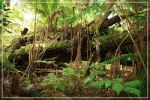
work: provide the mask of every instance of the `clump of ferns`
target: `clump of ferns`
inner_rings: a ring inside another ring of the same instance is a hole
[[[123,92],[130,94],[134,96],[138,96],[138,98],[141,94],[141,90],[140,92],[139,88],[140,87],[142,86],[142,82],[139,80],[134,80],[126,82],[125,82],[123,78],[117,78],[113,80],[104,80],[92,81],[92,77],[93,78],[95,77],[90,76],[86,78],[85,78],[83,82],[84,85],[89,86],[96,89],[101,88],[107,88],[105,89],[110,88],[117,94],[117,96],[121,95],[119,94]]]

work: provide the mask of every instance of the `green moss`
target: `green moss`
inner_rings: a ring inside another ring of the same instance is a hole
[[[16,71],[15,66],[15,64],[11,63],[8,59],[12,54],[13,56],[13,53],[9,51],[7,52],[0,53],[0,58],[4,58],[2,59],[0,59],[0,63],[2,64],[3,61],[3,65],[4,66],[0,65],[0,68],[5,68],[11,72],[12,72]]]
[[[29,46],[32,44],[28,44],[30,45],[22,46],[19,50],[18,48],[15,52],[15,54],[26,54],[29,50]]]
[[[59,48],[64,47],[62,48],[67,47],[69,47],[71,44],[71,40],[66,40],[64,41],[57,41],[51,42],[46,44],[45,47],[45,48],[49,49],[48,48],[50,49],[51,48]]]

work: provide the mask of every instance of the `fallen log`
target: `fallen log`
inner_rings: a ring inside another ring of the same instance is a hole
[[[57,41],[53,43],[51,43],[47,46],[40,47],[42,49],[38,49],[39,47],[36,47],[38,51],[39,53],[44,51],[43,55],[41,59],[47,59],[52,60],[58,62],[70,62],[71,54],[71,52],[72,42],[74,43],[73,48],[73,53],[72,57],[74,61],[75,60],[76,54],[77,45],[76,45],[75,41],[77,40],[71,41],[67,40],[69,41]],[[105,60],[105,54],[106,56],[107,51],[111,50],[115,50],[121,42],[125,37],[128,34],[126,33],[120,35],[119,36],[117,35],[108,36],[104,36],[100,38],[101,45],[100,46],[100,53],[101,57],[103,55],[104,57],[103,57]],[[29,45],[25,46],[23,46],[19,49],[14,50],[13,55],[9,56],[9,60],[14,63],[18,66],[26,65],[27,67],[28,61],[28,53],[29,49],[28,47]],[[87,45],[85,45],[87,42],[87,36],[85,35],[82,41],[82,48],[81,46],[82,58],[83,60],[87,60]],[[127,46],[132,45],[132,41],[131,41],[130,37],[127,37],[125,41],[123,43],[121,47],[121,50],[126,52],[125,50]],[[96,51],[95,50],[94,44],[91,48],[92,48],[92,52]],[[133,36],[134,39],[138,37],[135,33]],[[45,45],[47,45],[46,43]]]

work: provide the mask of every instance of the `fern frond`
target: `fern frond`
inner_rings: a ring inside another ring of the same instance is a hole
[[[124,90],[126,93],[129,93],[136,96],[140,96],[141,95],[141,91],[137,89],[129,87],[125,87]]]
[[[90,84],[90,86],[94,88],[101,88],[105,83],[105,81],[97,81]]]
[[[126,87],[130,87],[134,88],[142,86],[142,82],[138,80],[135,80],[131,81],[124,83],[125,88]]]
[[[87,77],[83,80],[83,84],[87,84],[95,78],[93,76],[89,76]]]
[[[137,54],[130,53],[128,54],[123,54],[115,57],[109,60],[105,61],[99,64],[106,64],[110,63],[110,65],[113,61],[120,60],[122,62],[129,61],[133,61],[137,58]]]
[[[105,83],[105,88],[107,88],[111,86],[112,84],[112,80],[106,80]]]
[[[68,76],[75,75],[75,70],[71,68],[63,68],[63,70],[62,74]]]
[[[116,78],[114,81],[114,82],[123,83],[124,79],[122,78]]]
[[[124,89],[123,85],[117,82],[115,82],[112,87],[112,88],[117,94],[118,96],[122,90],[123,92],[123,87]]]

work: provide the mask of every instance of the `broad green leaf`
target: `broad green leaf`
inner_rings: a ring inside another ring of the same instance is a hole
[[[140,96],[141,92],[141,91],[135,88],[127,87],[125,87],[124,90],[126,93],[129,93],[136,96]]]
[[[105,83],[105,88],[107,88],[111,86],[112,85],[112,81],[110,80],[106,80]]]
[[[123,92],[123,88],[122,84],[115,82],[112,87],[112,88],[117,94],[118,96],[122,90]]]

